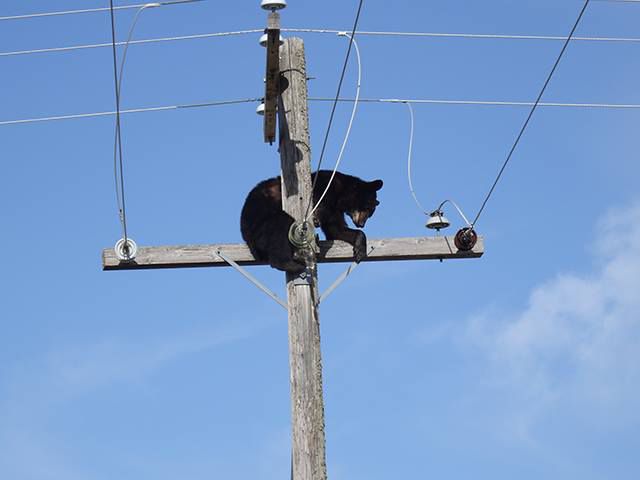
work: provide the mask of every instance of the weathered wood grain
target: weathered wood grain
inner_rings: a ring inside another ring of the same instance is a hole
[[[129,264],[119,262],[112,248],[104,249],[102,255],[103,270],[169,269],[174,268],[203,267],[224,267],[229,265],[214,254],[219,249],[227,256],[243,266],[265,265],[265,263],[256,261],[244,243],[228,244],[194,245],[174,246],[140,247],[135,261]],[[484,244],[482,236],[473,250],[469,252],[456,251],[452,237],[409,237],[405,238],[369,239],[368,244],[372,251],[363,262],[371,262],[397,260],[414,260],[480,258],[484,252]],[[316,259],[320,263],[353,262],[352,246],[347,243],[340,241],[319,241],[320,252]]]
[[[276,133],[276,110],[280,87],[280,70],[279,61],[280,39],[280,15],[276,12],[271,12],[268,18],[267,33],[266,56],[265,91],[264,103],[265,107],[264,114],[264,141],[271,144],[275,141]]]
[[[321,352],[320,347],[320,330],[318,310],[317,269],[314,248],[306,248],[305,255],[309,275],[303,280],[297,275],[287,274],[288,318],[292,426],[292,478],[298,480],[327,480],[326,466]],[[298,38],[289,38],[281,50],[282,93],[280,98],[279,121],[279,143],[281,159],[283,209],[297,221],[302,222],[312,193],[311,176],[311,156],[308,114],[306,62],[303,41]]]

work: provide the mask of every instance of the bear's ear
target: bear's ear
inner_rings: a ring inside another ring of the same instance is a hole
[[[371,182],[369,182],[369,187],[375,191],[376,191],[380,190],[383,186],[383,181],[379,179]]]

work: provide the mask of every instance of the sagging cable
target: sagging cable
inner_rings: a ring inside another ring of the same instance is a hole
[[[305,215],[305,221],[309,220],[320,205],[329,190],[340,164],[348,141],[359,102],[361,88],[362,72],[361,57],[358,45],[354,37],[353,37],[346,32],[341,32],[337,35],[347,37],[354,46],[357,60],[358,70],[356,93],[351,115],[346,133],[334,168],[332,174],[326,187],[315,206]],[[309,206],[313,200],[313,194],[310,199]]]

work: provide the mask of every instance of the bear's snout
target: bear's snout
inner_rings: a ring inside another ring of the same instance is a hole
[[[359,228],[363,228],[365,225],[368,218],[368,216],[367,212],[361,211],[355,211],[350,214],[350,216],[355,226]]]

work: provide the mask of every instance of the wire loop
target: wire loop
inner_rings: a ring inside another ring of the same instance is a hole
[[[324,155],[335,112],[340,96],[342,85],[348,64],[349,56],[350,58],[351,49],[355,42],[354,38],[363,4],[363,0],[360,0],[351,34],[349,37],[349,44],[346,55],[337,89],[336,95],[334,100],[329,120],[325,134],[317,168],[316,171],[319,172]],[[318,178],[317,174],[312,185],[312,189],[305,215],[305,222],[309,217],[309,210],[313,202],[313,196]],[[352,119],[355,112],[355,108],[352,114]],[[358,84],[361,82],[359,77]],[[344,32],[336,32],[340,34]]]
[[[414,112],[410,102],[403,101],[405,102],[397,101],[407,105],[410,115],[410,131],[408,153],[407,170],[407,174],[409,189],[412,196],[417,206],[425,215],[429,215],[429,213],[422,205],[419,201],[415,193],[412,181],[412,172],[411,168],[412,162],[412,156],[414,136]]]
[[[309,219],[317,209],[326,195],[332,183],[342,159],[350,134],[358,105],[358,101],[360,96],[362,71],[360,51],[357,43],[353,37],[346,33],[343,35],[349,38],[355,48],[358,66],[358,74],[356,91],[356,95],[348,127],[333,171],[328,183],[318,201],[311,211],[305,215],[305,222]],[[309,205],[310,205],[313,200],[313,187]],[[314,183],[314,188],[318,177],[316,176]],[[319,170],[320,164],[318,167],[318,172]]]

